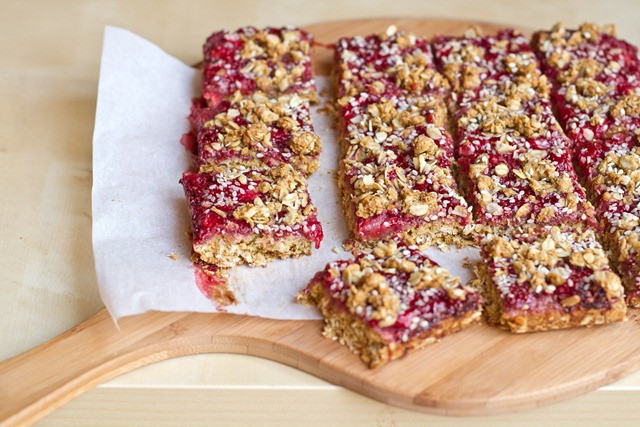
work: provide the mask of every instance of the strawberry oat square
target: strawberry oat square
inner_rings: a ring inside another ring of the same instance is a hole
[[[269,98],[259,91],[247,97],[242,97],[238,91],[228,100],[221,101],[214,107],[208,107],[196,99],[189,118],[196,133],[197,156],[196,162],[201,172],[209,172],[227,163],[241,163],[251,167],[259,167],[264,164],[272,168],[281,163],[288,163],[305,176],[309,176],[318,169],[321,149],[320,138],[315,134],[310,112],[309,103],[297,95],[283,95],[277,98]]]
[[[313,44],[313,37],[305,31],[292,27],[258,29],[253,27],[245,27],[233,32],[221,31],[212,34],[207,40],[203,48],[204,53],[203,72],[203,95],[210,105],[214,106],[221,100],[239,91],[244,95],[249,95],[258,90],[272,96],[295,93],[306,100],[313,102],[318,100],[311,65],[310,49]]]
[[[191,216],[193,232],[193,248],[203,261],[221,268],[227,268],[242,264],[263,265],[276,258],[295,258],[305,255],[310,255],[312,246],[318,248],[323,237],[322,227],[317,218],[316,208],[311,203],[304,177],[286,163],[273,168],[251,169],[241,165],[230,166],[212,173],[185,172],[181,181],[184,187]]]
[[[318,307],[324,318],[324,335],[346,345],[372,369],[399,358],[411,351],[419,349],[446,335],[459,331],[478,320],[481,314],[482,300],[476,290],[461,284],[459,279],[431,260],[414,246],[398,245],[395,241],[381,242],[373,249],[368,249],[358,254],[354,259],[331,262],[313,277],[306,289],[297,296],[299,302]]]
[[[515,333],[594,325],[622,321],[626,315],[626,306],[620,279],[610,268],[606,253],[591,230],[580,231],[566,230],[551,226],[520,228],[500,235],[490,234],[483,239],[481,246],[482,262],[478,265],[476,287],[482,290],[484,300],[488,303],[484,307],[485,316],[489,322]]]
[[[349,102],[342,110],[343,146],[343,158],[338,169],[338,181],[343,197],[343,207],[349,228],[358,240],[369,242],[398,235],[415,244],[456,244],[462,247],[471,243],[471,216],[469,207],[459,193],[452,171],[453,142],[446,130],[446,109],[442,100],[433,97],[405,98],[361,94]]]

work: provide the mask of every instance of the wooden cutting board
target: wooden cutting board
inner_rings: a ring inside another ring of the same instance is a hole
[[[172,357],[209,352],[239,353],[263,357],[292,366],[344,387],[386,403],[425,412],[448,415],[478,415],[523,410],[569,398],[612,382],[640,368],[640,310],[631,310],[628,322],[598,327],[520,335],[513,335],[485,325],[477,325],[377,370],[370,370],[344,347],[320,336],[321,321],[282,321],[224,314],[166,313],[156,312],[124,319],[118,332],[106,311],[102,310],[90,319],[49,342],[0,364],[0,423],[17,424],[32,422],[96,385],[135,368]],[[427,37],[437,34],[459,35],[469,26],[469,22],[420,19],[381,19],[326,23],[307,27],[321,43],[330,43],[342,36],[380,32],[391,24]],[[327,74],[331,63],[331,51],[317,48],[314,56],[316,73]],[[500,25],[477,23],[487,33],[495,31]]]

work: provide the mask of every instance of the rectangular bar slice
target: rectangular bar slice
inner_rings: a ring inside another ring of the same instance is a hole
[[[428,97],[408,98],[388,97],[363,93],[349,101],[342,110],[343,146],[343,159],[339,165],[338,180],[343,196],[343,207],[349,228],[357,239],[368,242],[399,235],[411,243],[428,245],[441,243],[465,246],[471,242],[471,216],[469,207],[459,193],[452,172],[453,141],[446,131],[446,109],[441,99]]]
[[[305,31],[291,27],[258,29],[253,27],[245,27],[233,32],[222,31],[212,34],[207,40],[203,48],[204,53],[203,72],[203,97],[213,106],[238,91],[244,96],[260,90],[269,96],[276,96],[295,93],[305,100],[313,102],[318,100],[311,66],[310,49],[313,44],[313,37]]]
[[[482,234],[486,232],[499,233],[511,227],[532,223],[557,225],[565,227],[596,226],[594,210],[578,180],[571,161],[571,153],[567,147],[560,144],[554,148],[553,135],[540,141],[530,138],[530,144],[518,143],[515,138],[510,140],[508,130],[498,133],[467,137],[459,143],[457,160],[461,188],[473,210],[477,231]],[[554,134],[543,130],[543,135]],[[552,149],[541,149],[550,145]],[[492,116],[484,116],[490,121]]]
[[[385,243],[379,243],[377,247],[358,254],[355,259],[331,262],[311,280],[307,288],[296,297],[299,302],[317,306],[325,319],[323,334],[344,344],[360,357],[371,369],[403,356],[409,352],[423,347],[439,338],[457,331],[475,322],[481,316],[481,299],[478,293],[470,287],[461,285],[458,277],[451,276],[449,272],[432,261],[414,246],[399,246],[393,241]]]
[[[610,270],[606,254],[591,230],[579,231],[561,230],[557,227],[545,226],[513,230],[502,235],[487,235],[481,243],[482,261],[477,268],[478,286],[482,291],[485,302],[485,316],[489,322],[515,333],[556,329],[601,324],[625,320],[626,308],[620,278]]]
[[[196,163],[201,172],[206,172],[227,163],[242,163],[251,167],[259,167],[263,164],[273,167],[281,163],[288,163],[307,177],[318,169],[321,148],[319,135],[315,134],[311,118],[309,104],[296,94],[269,98],[259,91],[247,97],[242,98],[238,92],[228,100],[221,101],[213,108],[204,106],[196,100],[193,105],[190,120],[196,134],[197,154]]]
[[[448,92],[448,82],[436,71],[430,46],[427,40],[413,35],[400,32],[394,26],[390,26],[385,33],[364,37],[358,36],[339,39],[335,45],[335,74],[338,104],[343,106],[350,98],[362,93],[368,93],[387,96],[411,97],[425,95],[437,95],[444,97]]]
[[[317,213],[309,197],[304,177],[287,164],[281,164],[275,168],[251,169],[241,165],[230,165],[210,173],[185,172],[181,181],[184,187],[190,211],[193,231],[193,249],[204,261],[226,269],[241,264],[263,265],[275,258],[293,258],[311,254],[312,245],[318,248],[323,236],[322,228],[317,218]]]
[[[522,83],[531,83],[530,91],[538,92],[537,86],[545,84],[544,77],[538,68],[536,58],[529,45],[529,41],[525,36],[513,29],[503,29],[495,35],[481,36],[475,29],[470,28],[463,37],[439,36],[434,39],[434,49],[435,61],[439,70],[448,80],[454,93],[453,99],[457,107],[465,103],[458,98],[461,94],[473,98],[477,96],[481,90],[487,91],[491,89],[511,82]],[[491,91],[490,96],[496,95],[497,91]],[[543,81],[538,81],[542,75]]]

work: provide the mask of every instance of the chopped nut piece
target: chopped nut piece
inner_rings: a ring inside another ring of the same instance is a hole
[[[563,307],[572,307],[580,303],[580,296],[578,295],[573,295],[562,300],[561,303]]]
[[[509,167],[506,164],[502,163],[495,166],[494,170],[497,176],[503,176],[507,175],[509,171]]]

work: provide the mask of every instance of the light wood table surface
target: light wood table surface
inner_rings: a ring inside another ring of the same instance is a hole
[[[0,304],[0,361],[47,341],[95,313],[102,307],[96,284],[91,245],[91,146],[103,28],[107,25],[120,26],[141,35],[187,63],[199,62],[203,39],[214,30],[248,25],[302,25],[331,20],[392,16],[433,17],[490,21],[531,28],[548,28],[559,19],[572,27],[585,20],[617,23],[620,36],[640,45],[640,5],[637,1],[478,1],[285,1],[281,0],[259,1],[6,1],[0,1]],[[249,356],[219,354],[194,356],[161,362],[126,374],[100,386],[50,414],[40,425],[154,425],[247,423],[264,425],[341,423],[382,425],[439,423],[444,425],[569,424],[639,425],[640,421],[640,373],[578,398],[524,413],[468,419],[436,417],[386,406],[283,365]]]

